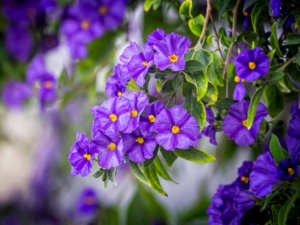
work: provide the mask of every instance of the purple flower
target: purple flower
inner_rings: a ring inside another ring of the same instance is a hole
[[[126,128],[122,131],[125,133],[130,133],[136,129],[139,125],[140,117],[143,111],[149,104],[149,100],[147,96],[144,93],[140,92],[131,91],[129,92],[125,92],[122,96],[121,98],[127,99],[129,103],[129,108],[128,112],[130,113],[130,117],[129,121],[126,125]]]
[[[165,31],[162,30],[158,28],[159,29],[157,29],[147,37],[147,41],[149,45],[149,46],[153,47],[152,46],[160,41],[164,40],[165,36],[166,36]]]
[[[195,118],[190,115],[187,110],[180,106],[176,105],[168,109],[162,109],[160,113],[156,117],[154,126],[156,131],[157,131],[156,138],[157,143],[167,150],[174,150],[175,148],[186,149],[191,146],[193,146],[198,136],[200,128]]]
[[[97,147],[98,149],[98,164],[102,167],[108,170],[109,169],[113,167],[118,167],[124,159],[123,147],[123,143],[121,137],[117,134],[108,136],[104,134],[104,133],[100,131],[95,134],[91,140]]]
[[[256,47],[256,48],[250,50],[246,49],[243,50],[238,56],[235,60],[234,63],[236,70],[237,76],[241,79],[243,79],[248,82],[254,81],[256,79],[263,76],[267,73],[269,72],[269,65],[270,61],[268,57],[266,55],[260,48]]]
[[[291,112],[292,118],[290,121],[289,126],[289,128],[287,132],[287,139],[286,137],[287,149],[288,149],[291,156],[295,159],[299,159],[300,155],[300,111],[297,103],[294,103],[291,108]]]
[[[89,138],[85,135],[78,131],[76,137],[76,143],[72,146],[68,159],[70,163],[72,166],[71,176],[75,176],[79,174],[83,177],[88,175],[93,165],[93,159],[95,158],[95,154],[98,153],[97,149],[95,145],[89,142]]]
[[[250,130],[247,129],[247,123],[248,109],[251,102],[243,100],[233,104],[229,108],[229,113],[225,117],[223,123],[223,130],[225,134],[230,138],[228,139],[233,139],[237,145],[250,145],[254,142],[259,131],[261,122],[262,122],[264,117],[268,115],[267,108],[263,104],[259,103],[257,109],[256,114],[254,118],[253,124]]]
[[[148,131],[149,132],[153,132],[155,128],[154,125],[154,123],[156,119],[156,117],[161,111],[164,107],[164,106],[161,102],[157,101],[156,101],[153,103],[145,109],[145,115],[142,115],[140,118],[139,129]]]
[[[157,51],[154,56],[154,60],[155,64],[160,70],[164,70],[170,67],[172,71],[179,71],[184,70],[185,66],[185,64],[184,55],[189,51],[189,47],[191,43],[188,38],[184,37],[182,37],[178,34],[172,33],[170,34],[165,36],[165,40],[157,42],[157,43],[153,45],[153,49]]]
[[[119,59],[120,59],[120,60],[124,65],[128,65],[128,64],[133,56],[139,54],[139,51],[140,47],[134,42],[130,42],[130,46],[126,47],[123,52]]]
[[[210,107],[206,107],[206,105],[205,104],[206,114],[206,120],[209,124],[208,126],[203,129],[202,134],[208,137],[211,144],[216,145],[217,145],[217,143],[215,139],[216,134],[217,130],[217,128],[214,123],[215,121],[214,113]],[[200,140],[201,138],[203,136],[200,136]],[[199,140],[199,137],[198,138]]]
[[[282,4],[281,0],[270,0],[270,5],[272,9],[273,15],[274,17],[278,17],[280,15],[280,11],[281,11]]]
[[[101,131],[108,135],[115,135],[120,131],[124,131],[127,127],[131,116],[130,115],[130,108],[127,99],[123,98],[119,98],[115,97],[116,98],[110,98],[104,101],[101,106],[94,106],[91,110],[92,113],[95,118],[93,121],[92,133],[94,137],[98,131]]]
[[[236,196],[234,200],[234,207],[238,213],[239,212],[242,216],[245,216],[246,213],[256,205],[256,200],[255,195],[250,191],[237,189]]]
[[[44,53],[55,48],[59,45],[59,40],[57,36],[58,35],[52,34],[46,34],[48,35],[44,35],[43,39],[42,37],[41,46],[41,51]]]
[[[29,31],[29,29],[18,26],[19,27],[13,26],[9,26],[5,31],[5,47],[8,52],[12,57],[21,62],[26,62],[29,58],[32,52],[33,48],[33,39],[31,34]]]
[[[5,85],[3,88],[2,97],[3,102],[8,108],[15,109],[21,109],[25,100],[31,98],[33,95],[33,87],[25,83],[11,80],[9,80]]]
[[[208,208],[206,213],[209,215],[208,224],[211,225],[221,225],[225,224],[236,225],[240,225],[241,223],[242,215],[239,214],[234,207],[234,198],[236,194],[236,188],[234,188],[230,185],[220,185],[218,189],[216,194],[212,197],[211,204]]]
[[[259,158],[253,163],[252,173],[251,171],[250,176],[250,189],[254,192],[257,197],[261,198],[271,193],[273,185],[277,183],[277,168],[276,163],[272,156],[270,152],[267,152],[257,157]]]
[[[126,80],[125,85],[122,85],[122,80],[121,82],[122,76],[122,69],[121,71],[122,66],[123,65],[119,64],[118,65],[114,67],[114,75],[107,78],[107,81],[105,89],[106,94],[110,97],[113,97],[122,96],[123,92],[125,92],[126,84],[128,81],[128,79]],[[129,75],[129,79],[130,81],[130,77]]]
[[[298,176],[299,166],[299,160],[291,159],[285,159],[281,161],[278,166],[277,171],[278,178],[285,180],[288,179],[293,179],[297,177]]]
[[[137,55],[132,56],[132,57],[128,65],[128,70],[129,72],[132,76],[138,86],[141,87],[145,84],[146,80],[145,81],[145,76],[152,65],[154,56],[153,51],[150,46],[147,43],[142,46],[142,52]]]
[[[241,189],[245,189],[245,190],[249,189],[250,180],[249,177],[252,170],[253,164],[253,162],[249,161],[244,161],[242,165],[238,170],[238,177],[234,183],[234,186],[239,187]]]
[[[284,23],[284,27],[287,29],[295,22],[295,15],[289,15],[287,19],[286,19]]]
[[[250,20],[251,22],[251,17],[249,15],[245,15],[245,13],[247,13],[245,10],[244,14],[243,29],[244,31],[248,30],[249,24]]]
[[[97,196],[95,192],[92,188],[86,188],[82,191],[78,204],[78,211],[83,214],[94,214],[96,211],[98,207],[98,203]]]
[[[156,143],[154,134],[153,133],[149,133],[146,131],[141,131],[137,129],[130,134],[128,134],[122,133],[122,138],[124,146],[124,153],[128,154],[128,159],[136,163],[140,163],[145,161],[145,159],[149,159],[153,157],[153,153],[156,147]]]
[[[245,79],[240,79],[237,75],[234,79],[234,81],[238,83],[236,86],[236,87],[233,94],[233,99],[239,101],[244,99],[246,93],[246,89],[243,84],[244,80]]]

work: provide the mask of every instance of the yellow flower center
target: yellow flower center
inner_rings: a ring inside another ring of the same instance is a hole
[[[140,137],[136,139],[136,142],[140,143],[138,144],[143,144],[144,143],[144,139],[141,137]]]
[[[52,82],[50,81],[45,81],[44,83],[44,87],[48,89],[50,89],[52,86]]]
[[[248,63],[249,69],[253,70],[257,67],[256,66],[255,62],[250,62]]]
[[[172,132],[175,134],[177,134],[180,130],[178,126],[173,126],[172,128]]]
[[[108,10],[106,6],[103,6],[99,7],[99,11],[98,9],[99,14],[104,15],[108,12]]]
[[[146,66],[148,65],[148,62],[147,61],[143,61],[143,65]]]
[[[117,116],[114,114],[112,114],[108,117],[114,122],[117,120]]]
[[[241,181],[247,184],[248,184],[249,180],[249,178],[245,176],[242,176],[241,179]]]
[[[288,172],[291,176],[295,174],[295,172],[292,168],[288,168],[287,172],[288,170]]]
[[[245,16],[249,16],[248,12],[245,11],[243,14]]]
[[[234,81],[238,83],[240,80],[241,79],[237,76],[235,76],[234,79]],[[242,83],[243,82],[246,80],[242,79]]]
[[[176,55],[173,55],[169,56],[171,62],[173,62],[173,63],[178,61],[178,57]]]
[[[242,122],[245,127],[247,127],[247,120],[243,120]]]
[[[89,154],[85,154],[83,155],[84,157],[85,158],[89,161],[91,157],[91,155]]]
[[[115,143],[111,143],[106,147],[111,150],[115,150],[116,148],[116,144]]]
[[[119,97],[123,95],[122,94],[121,92],[117,92],[119,93],[117,94]]]
[[[83,20],[81,24],[82,29],[88,29],[90,26],[90,24],[88,20]]]
[[[148,117],[150,122],[153,123],[155,122],[155,116],[153,115],[149,115],[149,117]]]
[[[135,118],[138,114],[139,113],[135,110],[131,111],[130,110],[130,114],[133,115],[131,116]]]

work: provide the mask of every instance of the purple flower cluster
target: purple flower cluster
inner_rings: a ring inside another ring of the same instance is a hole
[[[67,44],[69,48],[71,56],[76,59],[82,59],[86,57],[88,53],[86,45],[95,39],[101,37],[104,33],[104,32],[109,30],[114,29],[120,24],[124,16],[125,10],[125,0],[84,0],[77,2],[66,11],[61,28],[61,32],[66,38]]]
[[[290,121],[289,126],[289,128],[287,132],[287,136],[286,140],[287,144],[287,149],[288,149],[290,154],[292,157],[293,158],[298,160],[300,156],[300,112],[298,104],[295,102],[292,106],[290,111],[292,118]]]

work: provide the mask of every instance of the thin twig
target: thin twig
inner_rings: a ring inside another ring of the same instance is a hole
[[[294,58],[292,58],[288,60],[283,66],[276,70],[276,72],[279,72],[285,70],[288,65],[292,63],[293,59]]]
[[[223,66],[224,64],[224,60],[222,52],[220,46],[219,42],[219,38],[217,30],[213,19],[213,16],[210,12],[210,20],[212,24],[215,35],[215,40],[217,44],[217,49],[215,49],[219,51]]]
[[[232,33],[232,37],[235,37],[236,33],[237,20],[237,16],[238,10],[241,0],[238,0],[234,7],[232,11],[233,13],[233,24]],[[235,42],[232,42],[229,49],[225,63],[223,78],[224,79],[226,79],[228,66],[229,66],[229,63],[234,46]]]

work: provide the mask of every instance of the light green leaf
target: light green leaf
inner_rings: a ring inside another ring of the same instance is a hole
[[[236,77],[235,65],[234,67],[234,62],[231,62],[228,67],[227,71],[227,75],[226,79],[229,81],[235,80],[234,79],[235,75]]]
[[[168,166],[171,167],[178,157],[172,152],[174,151],[169,151],[165,150],[162,146],[160,146],[160,150]]]
[[[210,34],[207,39],[206,41],[207,43],[208,44],[213,47],[212,38],[212,34]]]
[[[224,86],[223,81],[223,71],[224,69],[222,65],[222,62],[219,57],[217,53],[215,51],[213,54],[213,59],[212,63],[208,65],[208,70],[207,72],[208,80],[212,83],[217,86]]]
[[[275,50],[276,48],[276,52],[277,56],[282,57],[283,57],[282,53],[280,49],[279,42],[278,44],[277,31],[276,22],[274,22],[271,29],[270,44]]]
[[[283,44],[287,45],[291,45],[300,44],[300,34],[296,34],[290,33],[287,35],[287,38],[285,42]]]
[[[213,84],[209,82],[208,84],[207,93],[206,91],[206,96],[212,100],[211,102],[207,104],[207,108],[208,107],[215,104],[216,101],[217,103],[218,97],[218,91],[217,87]]]
[[[286,149],[282,148],[276,135],[274,134],[272,134],[271,138],[270,145],[269,147],[274,159],[275,159],[276,163],[279,164],[279,162],[283,160],[291,157],[289,153]]]
[[[290,211],[293,206],[295,201],[300,195],[300,191],[298,191],[290,198],[289,199],[282,207],[279,211],[278,216],[278,224],[286,224],[287,219]]]
[[[201,150],[197,149],[193,146],[192,146],[187,149],[176,149],[174,150],[174,154],[181,158],[197,163],[205,163],[214,161],[216,159],[214,156],[207,153]]]
[[[257,2],[253,8],[252,12],[251,13],[251,22],[255,33],[257,30],[257,26],[259,19],[260,21],[261,15],[263,11],[266,6],[266,1],[262,0],[264,1],[261,1]]]
[[[200,37],[203,29],[203,25],[205,20],[205,17],[201,14],[199,15],[193,19],[190,19],[188,23],[190,29],[193,34],[199,37]]]
[[[174,182],[175,184],[179,184],[173,180],[169,175],[167,171],[164,167],[159,158],[160,157],[156,157],[154,161],[154,163],[156,170],[157,174],[164,179],[170,181]]]
[[[139,181],[140,181],[149,186],[150,186],[150,184],[143,172],[142,172],[137,164],[131,161],[129,161],[131,169],[133,173]]]
[[[185,0],[181,5],[179,11],[179,13],[185,15],[185,16],[193,18],[192,13],[191,15],[192,5],[193,5],[192,0]]]
[[[279,90],[276,85],[268,85],[264,90],[264,95],[267,102],[268,113],[271,117],[275,117],[281,113],[284,108],[285,103],[284,102],[284,98],[280,91]]]
[[[276,83],[278,84],[276,84],[280,91],[284,93],[290,93],[291,91],[286,85],[284,79],[282,78]]]
[[[197,101],[198,101],[203,98],[207,90],[208,86],[208,81],[207,77],[203,71],[198,71],[200,72],[188,73],[183,73],[185,76],[186,81],[192,84],[196,87],[197,93]]]
[[[199,61],[205,68],[205,72],[209,71],[208,70],[208,66],[213,62],[213,57],[212,53],[204,49],[200,46],[196,52],[195,53],[193,59]]]
[[[263,95],[264,87],[257,89],[253,96],[252,97],[248,111],[247,126],[248,130],[250,130],[252,126],[256,113],[257,107],[259,103],[262,93]]]
[[[144,4],[144,10],[147,12],[151,9],[152,5],[156,3],[161,2],[161,0],[146,0]]]
[[[161,186],[159,179],[158,179],[156,171],[155,166],[156,165],[152,164],[148,167],[145,167],[144,169],[144,173],[147,179],[150,183],[150,187],[151,187],[157,191],[159,193],[163,195],[168,197],[167,193],[165,192]]]
[[[218,30],[218,34],[220,38],[221,43],[225,46],[229,48],[230,45],[232,40],[226,33],[225,29],[222,27]]]
[[[272,60],[276,51],[276,49],[274,49],[267,54],[269,55],[267,55],[270,60],[271,63],[272,61]]]

